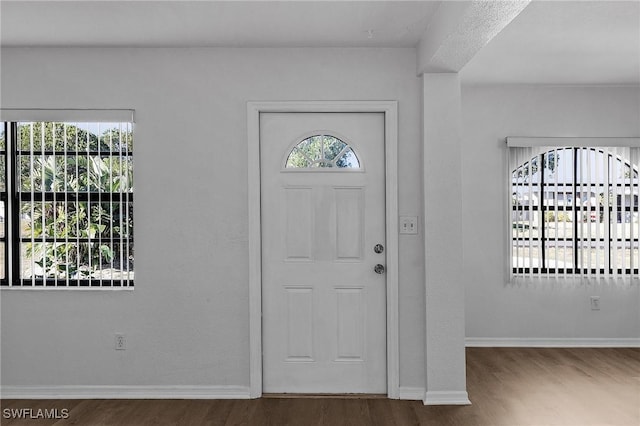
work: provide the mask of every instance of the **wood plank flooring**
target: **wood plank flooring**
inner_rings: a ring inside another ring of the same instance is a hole
[[[421,401],[401,401],[382,398],[264,398],[256,400],[2,400],[0,421],[3,426],[30,425],[78,425],[82,426],[123,425],[139,426],[186,425],[329,426],[401,426],[405,425],[464,426],[538,426],[547,425],[580,426],[594,425],[640,426],[640,349],[622,348],[613,349],[507,348],[467,348],[467,374],[469,395],[473,406],[424,406]],[[5,409],[30,408],[34,414],[39,409],[68,409],[69,418],[56,420],[5,419]]]

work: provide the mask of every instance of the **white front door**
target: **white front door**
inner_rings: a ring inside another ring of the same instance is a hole
[[[263,350],[263,391],[274,393],[387,393],[386,348],[386,278],[381,266],[385,266],[385,208],[384,113],[261,113],[260,118]]]

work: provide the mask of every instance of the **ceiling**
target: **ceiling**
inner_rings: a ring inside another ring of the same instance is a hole
[[[640,84],[640,1],[539,1],[535,0],[472,59],[461,71],[461,79],[467,83],[497,84],[510,83],[591,84]]]
[[[441,2],[437,1],[176,1],[59,1],[1,0],[0,5],[0,42],[2,46],[151,47],[415,47],[436,13]],[[535,0],[461,70],[462,82],[474,84],[528,83],[561,84],[640,84],[640,1],[553,1]]]
[[[415,47],[440,2],[429,1],[140,1],[2,1],[0,5],[2,14],[1,27],[2,44],[6,46],[95,46],[208,47]]]

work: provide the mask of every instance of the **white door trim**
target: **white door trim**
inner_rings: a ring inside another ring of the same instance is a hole
[[[397,155],[398,133],[397,101],[272,101],[268,102],[247,102],[248,155],[248,203],[249,225],[248,233],[249,251],[249,276],[250,372],[250,398],[258,398],[262,396],[262,282],[261,259],[260,158],[260,114],[267,112],[333,112],[337,113],[352,112],[375,112],[384,113],[385,133],[385,173],[386,256],[387,350],[387,378],[388,398],[399,399],[398,265],[398,240]]]

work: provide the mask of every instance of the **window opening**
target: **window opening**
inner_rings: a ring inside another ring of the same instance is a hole
[[[4,267],[11,268],[11,283],[6,278],[2,269],[2,286],[40,287],[133,287],[133,131],[131,122],[105,123],[38,122],[4,122],[0,142],[2,177],[0,185],[5,216],[12,224],[13,234],[10,245],[4,240],[5,231],[0,238],[5,251],[11,250],[12,266],[3,260]],[[13,173],[7,173],[4,166],[10,162]],[[9,196],[10,212],[6,207]]]
[[[286,163],[285,168],[301,169],[324,168],[360,169],[360,162],[353,149],[345,142],[331,135],[315,135],[305,139],[297,144],[289,154]]]
[[[623,275],[638,274],[639,255],[638,190],[638,168],[619,155],[596,148],[574,147],[563,147],[548,150],[525,161],[512,171],[511,229],[512,239],[512,270],[514,274],[560,274]]]

